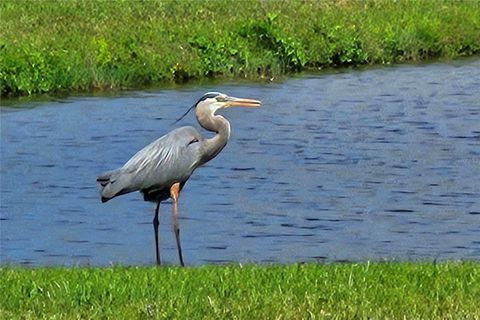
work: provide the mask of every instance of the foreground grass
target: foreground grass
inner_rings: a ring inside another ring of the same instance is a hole
[[[480,266],[479,262],[459,263],[450,263],[435,264],[419,263],[383,263],[271,266],[207,266],[196,268],[115,267],[111,268],[49,268],[29,269],[10,267],[0,268],[0,319],[12,318],[35,319],[48,318],[85,319],[92,318],[133,319],[137,318],[228,319],[306,319],[310,318],[345,319],[480,319]]]
[[[415,1],[368,0],[280,1],[246,0],[177,1],[165,0],[136,1],[44,0],[38,1],[2,0],[0,4],[0,82],[2,95],[16,95],[67,90],[84,90],[118,88],[201,79],[207,77],[241,77],[254,78],[273,77],[284,73],[335,66],[415,61],[436,57],[457,57],[480,53],[480,1],[423,0]]]

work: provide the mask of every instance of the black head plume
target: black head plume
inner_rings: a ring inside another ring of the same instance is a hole
[[[185,117],[191,110],[195,108],[197,104],[192,105],[180,118],[179,118],[172,123],[172,125],[173,125],[177,123]]]
[[[181,120],[193,109],[197,106],[200,102],[210,98],[214,98],[219,95],[221,95],[221,93],[217,92],[210,92],[206,93],[193,105],[179,118],[171,124],[173,125],[177,123]]]

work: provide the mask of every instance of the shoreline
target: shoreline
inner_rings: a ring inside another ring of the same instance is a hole
[[[121,90],[125,89],[179,85],[205,80],[224,81],[246,79],[256,81],[266,81],[321,69],[370,66],[455,59],[480,54],[480,2],[424,1],[342,1],[306,2],[293,0],[284,2],[250,0],[239,3],[223,0],[208,2],[192,2],[188,5],[167,1],[155,1],[128,3],[118,2],[94,2],[75,0],[60,5],[50,1],[38,1],[27,7],[14,0],[0,3],[0,54],[0,79],[2,97],[47,93],[54,94]]]

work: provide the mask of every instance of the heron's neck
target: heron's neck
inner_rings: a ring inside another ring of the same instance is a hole
[[[228,141],[230,134],[230,124],[223,116],[214,114],[215,111],[210,109],[196,110],[196,116],[199,123],[203,128],[209,131],[217,133],[211,138],[203,140],[202,149],[202,157],[201,162],[205,163],[212,159],[224,148]]]

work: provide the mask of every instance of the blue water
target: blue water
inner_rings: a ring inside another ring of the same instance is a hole
[[[230,142],[220,155],[194,173],[180,196],[180,227],[186,265],[232,262],[274,262],[327,261],[480,259],[480,89],[480,62],[479,58],[452,62],[384,67],[361,70],[348,70],[298,76],[279,83],[201,85],[172,89],[126,92],[110,97],[75,97],[33,102],[1,101],[1,153],[0,256],[2,264],[49,265],[147,265],[155,263],[152,221],[154,205],[144,202],[138,193],[121,196],[101,205],[95,179],[98,174],[120,166],[142,147],[179,125],[196,124],[193,113],[175,127],[171,124],[206,91],[220,91],[235,96],[261,99],[264,105],[258,109],[232,108],[221,113],[231,121],[232,131]],[[170,202],[160,207],[160,238],[162,259],[168,264],[178,264],[172,227]]]

